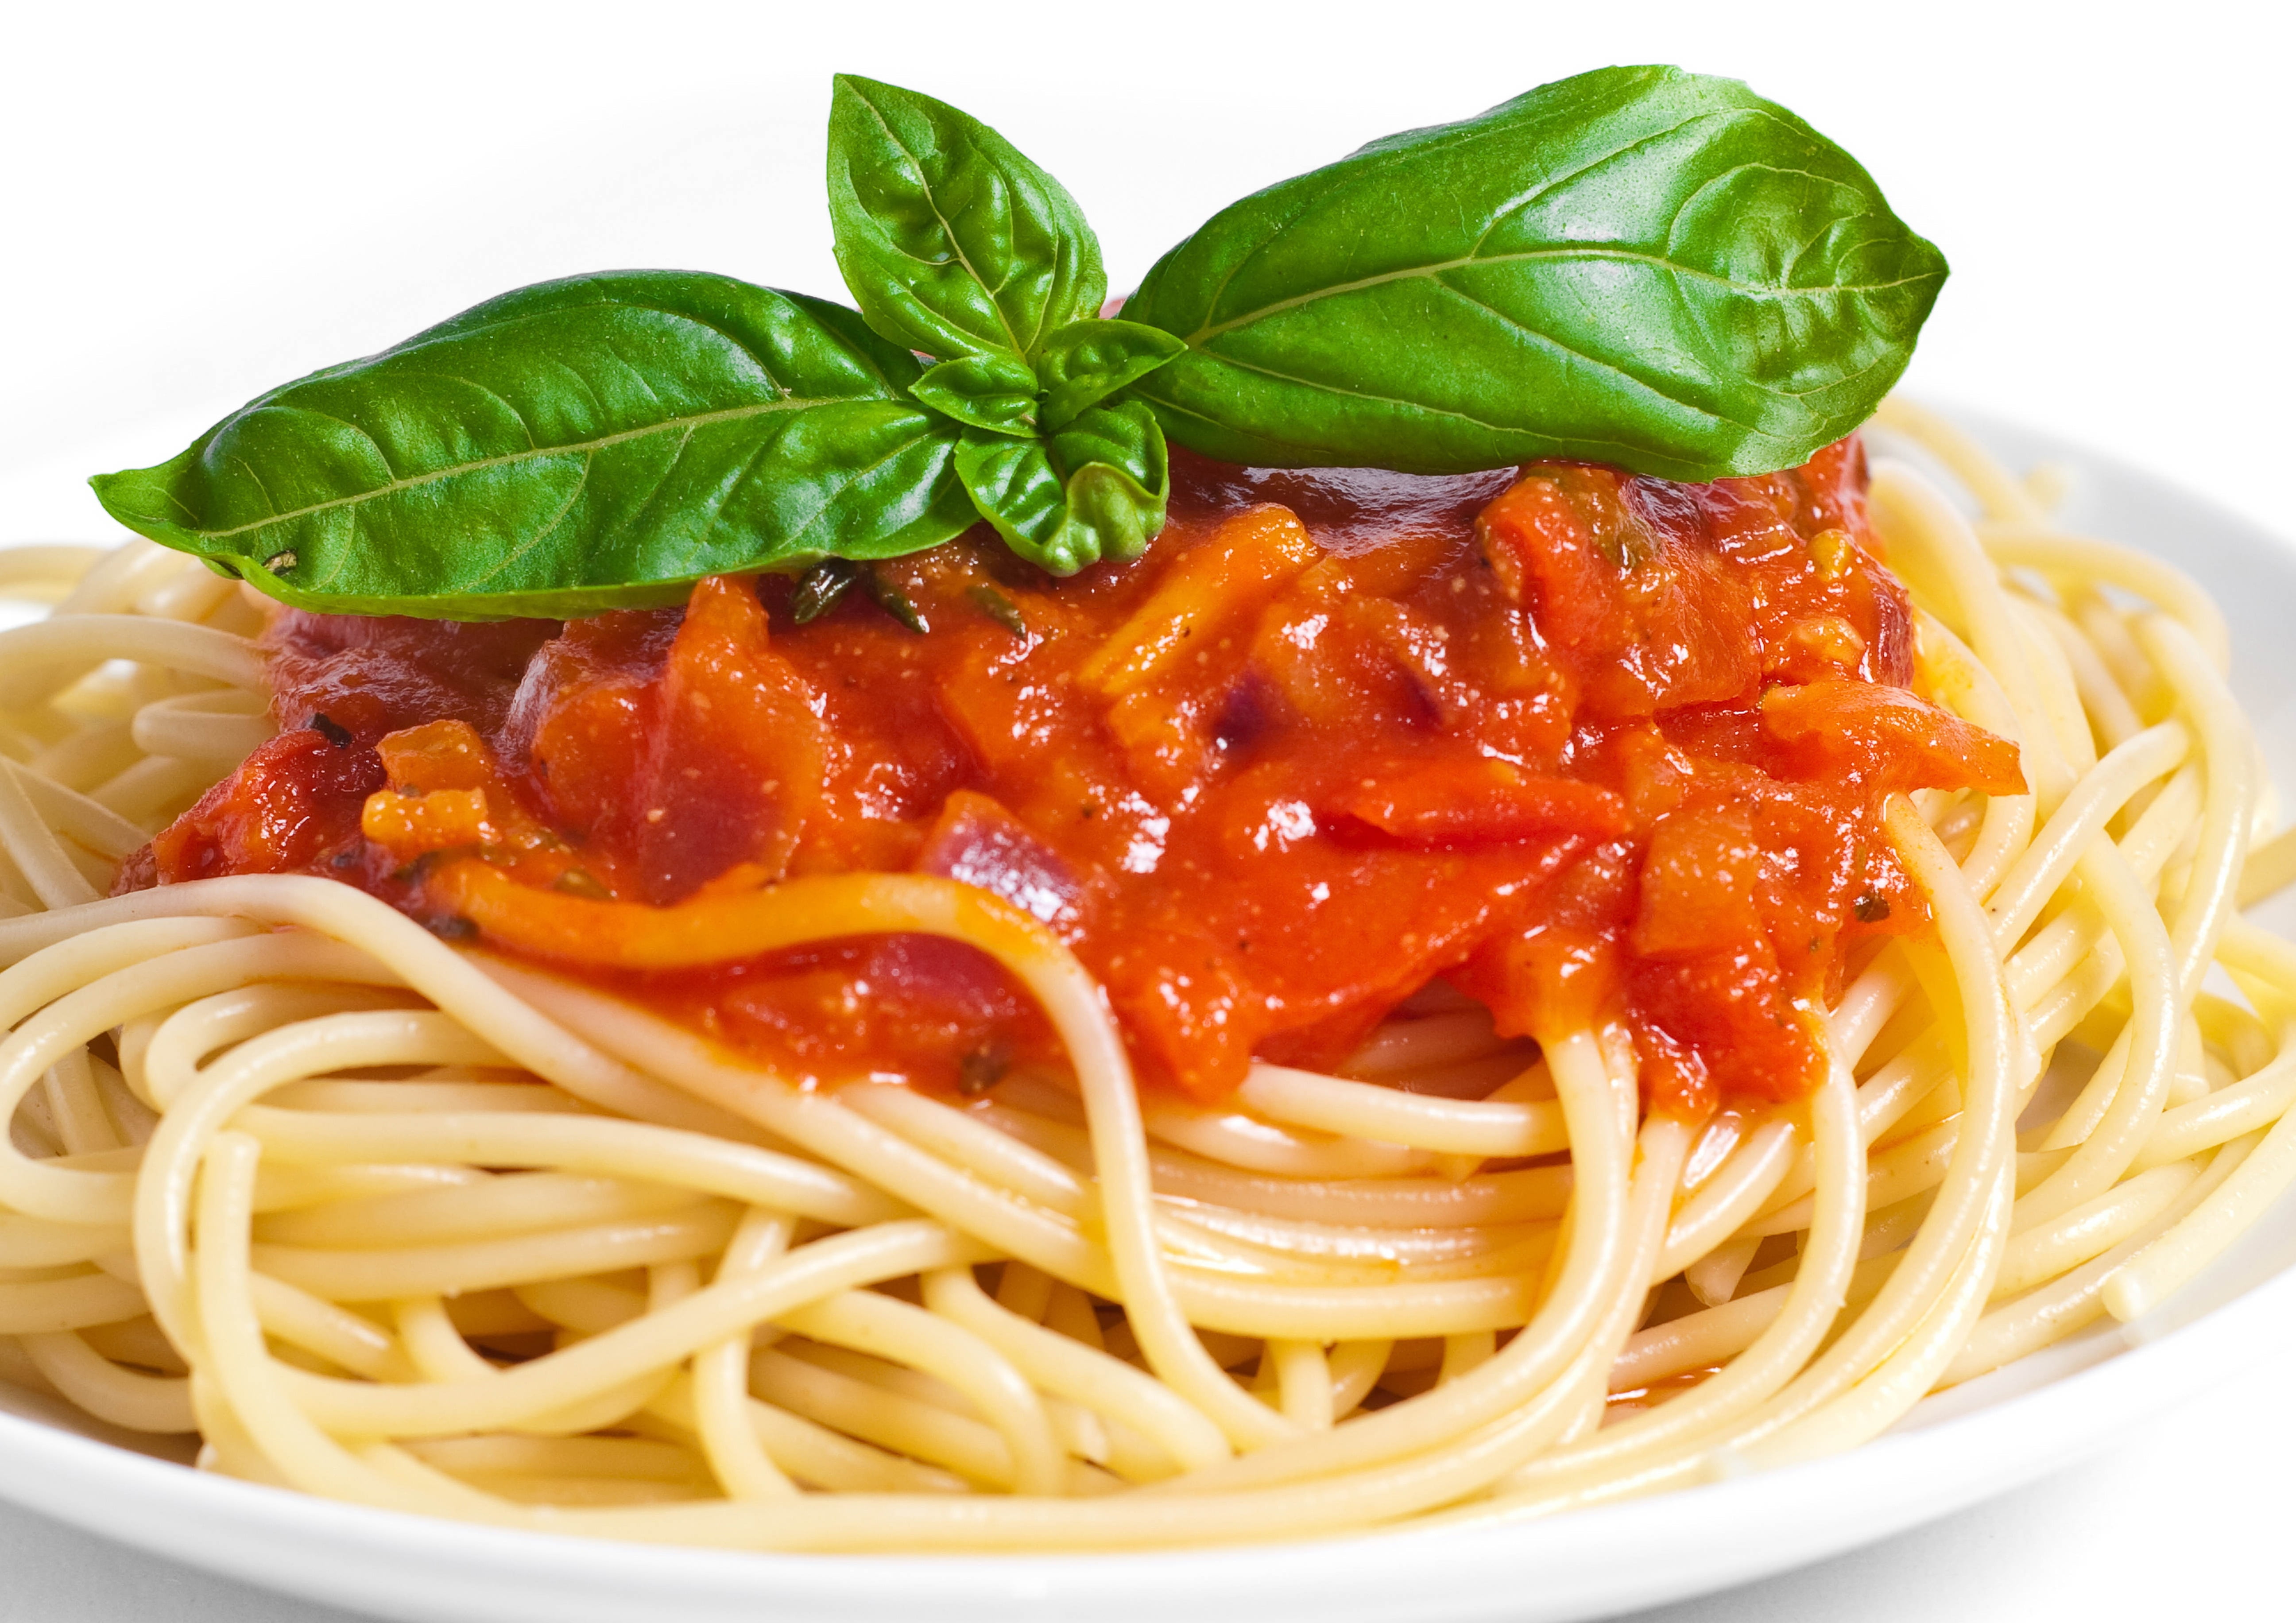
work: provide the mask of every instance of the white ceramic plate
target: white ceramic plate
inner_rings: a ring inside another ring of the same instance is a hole
[[[2237,1248],[2151,1319],[2126,1328],[2103,1324],[2063,1345],[1923,1404],[1895,1433],[1855,1452],[1801,1467],[1550,1520],[1484,1529],[1392,1533],[1331,1542],[1177,1554],[1037,1558],[757,1556],[596,1543],[488,1529],[338,1504],[205,1475],[89,1436],[54,1405],[0,1387],[0,1496],[101,1534],[264,1586],[411,1623],[729,1623],[996,1619],[996,1623],[1050,1623],[1088,1608],[1102,1623],[1160,1623],[1184,1611],[1196,1623],[1247,1623],[1310,1612],[1332,1623],[1499,1619],[1562,1623],[1715,1590],[1851,1549],[2024,1484],[2113,1441],[2160,1411],[2234,1380],[2296,1327],[2296,1201],[2284,1201]],[[2286,629],[2296,598],[2296,548],[2190,494],[2024,430],[1979,423],[1991,447],[2016,467],[2057,460],[2075,474],[2064,517],[2078,528],[2170,555],[2214,592],[2232,623],[2236,689],[2253,716],[2276,782],[2296,787],[2296,652]],[[2258,915],[2278,930],[2296,926],[2296,904],[2284,903]]]

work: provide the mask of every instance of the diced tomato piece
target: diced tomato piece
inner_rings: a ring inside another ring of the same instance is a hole
[[[1833,679],[1770,688],[1760,704],[1765,728],[1775,737],[1805,748],[1814,772],[1847,766],[1866,772],[1890,789],[1974,789],[1997,796],[2026,792],[2017,746],[1903,690],[1875,684]]]
[[[1677,530],[1657,528],[1623,496],[1618,476],[1606,470],[1568,468],[1524,478],[1478,520],[1483,551],[1509,595],[1535,615],[1543,632],[1603,708],[1627,715],[1731,699],[1751,691],[1760,674],[1751,594],[1738,561],[1692,539],[1698,521],[1685,517]]]
[[[1689,1048],[1700,1056],[1717,1094],[1781,1101],[1804,1097],[1823,1080],[1825,1062],[1808,1013],[1797,1007],[1781,980],[1778,965],[1767,939],[1757,939],[1738,947],[1672,960],[1642,960],[1633,968],[1628,992],[1639,1030],[1659,1029],[1666,1035],[1660,1047]],[[1645,1088],[1655,1089],[1685,1086],[1684,1068],[1669,1053],[1649,1067],[1646,1047]]]
[[[1460,553],[1456,537],[1409,535],[1370,552],[1324,558],[1298,576],[1261,613],[1249,647],[1249,670],[1265,683],[1281,711],[1309,725],[1382,730],[1414,724],[1442,707],[1426,692],[1428,622],[1391,600]]]
[[[1549,1040],[1595,1025],[1618,990],[1622,955],[1616,939],[1599,931],[1559,925],[1541,925],[1488,946],[1451,975],[1453,984],[1492,1010],[1496,1028],[1502,1035]]]
[[[1632,637],[1632,625],[1619,586],[1622,561],[1604,554],[1593,527],[1555,479],[1525,478],[1483,511],[1476,523],[1482,552],[1510,600],[1534,613],[1544,635],[1561,649],[1599,655],[1624,648]]]
[[[262,636],[272,684],[274,715],[283,728],[300,728],[320,714],[369,745],[386,733],[439,719],[457,718],[489,734],[503,725],[521,680],[537,650],[561,629],[554,620],[515,620],[471,623],[392,617],[332,616],[282,608]]]
[[[276,735],[256,749],[235,772],[212,788],[152,841],[153,876],[159,882],[175,882],[229,873],[291,872],[309,865],[324,851],[355,838],[365,798],[384,783],[383,768],[373,751],[316,730],[300,728]]]
[[[1248,1068],[1250,1053],[1266,1030],[1264,1003],[1258,1009],[1239,980],[1230,955],[1205,938],[1168,929],[1140,931],[1102,962],[1102,978],[1112,1004],[1125,1019],[1152,1068],[1190,1092],[1216,1099],[1240,1083]]]
[[[627,852],[643,897],[657,903],[674,901],[737,863],[756,863],[770,873],[784,868],[821,789],[824,750],[812,695],[789,664],[769,647],[767,615],[750,583],[731,577],[701,582],[655,676],[613,669],[586,681],[578,676],[546,702],[531,746],[555,816],[611,848]]]
[[[1538,894],[1534,920],[1485,943],[1450,974],[1454,985],[1491,1008],[1496,1028],[1503,1035],[1546,1038],[1598,1023],[1620,992],[1628,961],[1624,945],[1636,906],[1636,851],[1628,841],[1615,841],[1595,847]]]
[[[1387,768],[1332,799],[1331,808],[1406,843],[1434,846],[1515,841],[1559,832],[1606,840],[1626,832],[1626,808],[1619,796],[1598,785],[1578,780],[1527,774],[1505,760],[1473,759],[1402,764]]]
[[[999,1080],[1017,1061],[1041,1062],[1058,1053],[1047,1023],[1022,988],[995,960],[964,942],[914,933],[820,943],[800,951],[687,975],[651,977],[636,983],[649,1002],[694,1009],[726,1039],[782,1055],[800,1076],[829,1082],[876,1074],[945,1090],[972,1092]]]
[[[1743,807],[1734,807],[1677,811],[1659,820],[1651,831],[1640,875],[1638,908],[1632,937],[1635,951],[1647,958],[1673,959],[1734,949],[1762,936],[1762,921],[1755,910],[1753,895],[1761,853],[1752,840],[1751,820]]]
[[[1078,672],[1079,681],[1114,699],[1211,646],[1222,632],[1238,628],[1283,586],[1317,561],[1318,552],[1299,519],[1283,506],[1251,507],[1224,522],[1206,541],[1177,561],[1144,603],[1110,634]]]

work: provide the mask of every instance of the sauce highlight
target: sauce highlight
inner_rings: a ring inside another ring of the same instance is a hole
[[[1055,581],[972,537],[876,568],[922,635],[857,586],[809,624],[795,624],[789,580],[707,579],[684,609],[485,625],[279,613],[266,636],[282,731],[128,865],[122,888],[240,872],[311,871],[362,886],[453,936],[472,928],[439,903],[441,865],[476,857],[522,885],[649,908],[817,872],[927,871],[989,889],[1057,932],[1104,987],[1146,1084],[1221,1098],[1253,1058],[1325,1068],[1345,1058],[1389,1012],[1439,977],[1487,1004],[1509,1036],[1617,1017],[1632,1031],[1652,1107],[1698,1113],[1722,1101],[1798,1099],[1823,1076],[1816,1023],[1860,943],[1927,922],[1880,831],[1885,794],[1920,788],[2021,791],[2015,749],[1916,697],[1908,601],[1874,554],[1855,439],[1786,473],[1691,487],[1574,463],[1453,479],[1232,469],[1175,452],[1172,521],[1143,560]],[[830,1081],[873,1073],[972,1091],[1016,1064],[1056,1057],[1046,1022],[997,966],[960,942],[891,935],[840,941],[697,971],[642,976],[571,967],[794,1074]]]

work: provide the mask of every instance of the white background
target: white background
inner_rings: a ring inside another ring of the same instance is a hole
[[[293,374],[380,348],[498,291],[552,275],[625,266],[696,266],[824,294],[838,292],[820,179],[829,72],[844,68],[929,90],[991,121],[1063,180],[1094,219],[1119,290],[1218,206],[1390,130],[1461,117],[1547,79],[1612,61],[1662,61],[1745,78],[1850,149],[1955,266],[1906,384],[1927,398],[2025,419],[2199,488],[2292,537],[2289,379],[2296,365],[2296,168],[2285,8],[2258,4],[1879,5],[1519,0],[1507,4],[1050,5],[994,0],[508,4],[27,6],[0,0],[0,542],[105,535],[86,475],[161,460],[236,403]],[[1860,1556],[1651,1617],[1666,1620],[2092,1617],[2283,1612],[2296,1393],[2267,1379],[2133,1438],[2102,1462]],[[274,1623],[339,1615],[270,1602],[0,1511],[0,1622],[158,1618]]]

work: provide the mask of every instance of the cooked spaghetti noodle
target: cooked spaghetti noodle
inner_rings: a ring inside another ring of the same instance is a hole
[[[2216,610],[2167,565],[2053,527],[2039,497],[1944,424],[1898,403],[1881,420],[1952,470],[1982,513],[1973,522],[1907,464],[1876,469],[1874,520],[1915,595],[1923,688],[2021,751],[2029,794],[1923,791],[1888,802],[1886,834],[1932,924],[1882,947],[1824,1021],[1824,1078],[1805,1101],[1702,1118],[1640,1108],[1631,1041],[1597,1022],[1509,1045],[1468,999],[1431,988],[1384,1023],[1340,1077],[1261,1063],[1221,1107],[1136,1093],[1126,1044],[1093,977],[1033,918],[949,878],[827,873],[667,908],[630,963],[666,970],[884,931],[943,935],[993,956],[1041,1007],[1066,1063],[969,1102],[881,1081],[804,1088],[626,997],[439,936],[382,901],[325,877],[248,873],[105,895],[118,865],[270,733],[257,609],[193,561],[145,545],[0,552],[0,585],[55,606],[0,638],[1,1024],[0,1317],[11,1375],[129,1431],[198,1434],[202,1464],[242,1478],[393,1509],[606,1537],[789,1551],[1101,1549],[1326,1536],[1410,1521],[1535,1514],[1813,1456],[1873,1439],[1922,1398],[2112,1316],[2140,1316],[2204,1266],[2296,1176],[2296,953],[2238,911],[2296,873],[2296,834],[2277,834]],[[2203,986],[2220,968],[2246,1004]]]

